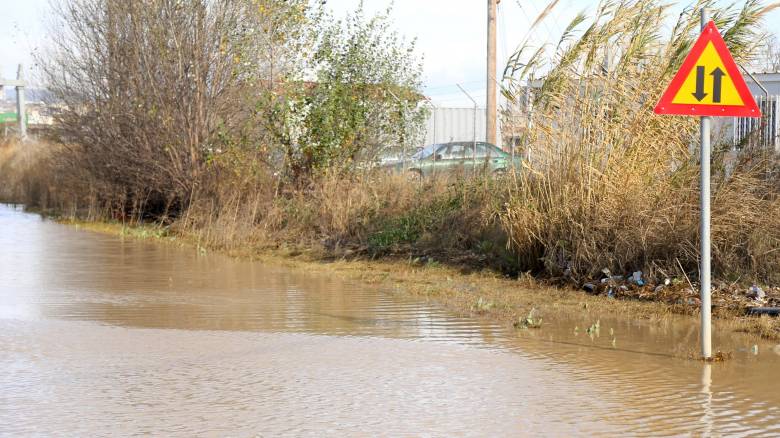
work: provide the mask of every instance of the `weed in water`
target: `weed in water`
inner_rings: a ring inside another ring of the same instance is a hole
[[[492,309],[496,305],[492,302],[482,297],[479,297],[475,304],[472,307],[472,311],[480,313],[486,312]]]
[[[514,327],[520,329],[536,329],[541,327],[543,319],[539,316],[537,316],[537,310],[533,307],[525,318],[522,317],[517,321],[513,323]]]

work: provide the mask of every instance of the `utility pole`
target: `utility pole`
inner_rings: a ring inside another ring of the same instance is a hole
[[[25,90],[26,84],[24,78],[23,67],[20,63],[18,67],[17,76],[17,80],[10,80],[4,79],[0,75],[0,93],[4,92],[4,87],[15,87],[17,102],[17,119],[20,139],[22,140],[26,139],[27,135],[26,130],[27,126],[26,113]],[[1,69],[0,74],[2,74]]]
[[[497,6],[500,0],[487,0],[488,11],[487,18],[488,31],[487,40],[487,91],[486,114],[486,142],[493,144],[497,144],[497,99],[496,74],[496,26]]]
[[[27,136],[26,127],[27,127],[25,93],[25,87],[23,65],[19,63],[17,74],[16,94],[17,100],[17,115],[19,127],[19,136],[21,140],[25,140]]]

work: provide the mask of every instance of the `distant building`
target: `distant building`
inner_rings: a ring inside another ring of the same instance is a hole
[[[780,152],[780,106],[780,72],[770,72],[753,74],[754,80],[749,75],[745,75],[745,80],[762,112],[762,118],[716,118],[714,133],[719,136],[722,142],[731,143],[736,150],[748,144],[759,145]]]
[[[51,126],[54,122],[54,114],[57,109],[57,107],[53,105],[49,105],[41,102],[27,103],[27,121],[29,126]]]

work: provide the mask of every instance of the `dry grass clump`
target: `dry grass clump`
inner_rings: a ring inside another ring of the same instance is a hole
[[[748,333],[753,333],[758,335],[765,339],[774,340],[780,340],[780,319],[771,317],[767,315],[763,315],[759,317],[742,318],[735,320],[731,323],[736,331]]]
[[[78,167],[71,167],[64,165],[63,156],[67,154],[67,147],[43,141],[30,140],[26,142],[8,141],[0,145],[0,202],[24,204],[45,211],[52,211],[64,214],[71,213],[89,204],[91,192],[83,174]]]
[[[696,272],[698,256],[699,186],[698,158],[688,151],[699,141],[696,118],[657,116],[651,110],[682,59],[698,28],[698,9],[709,4],[703,1],[683,13],[668,40],[662,36],[667,6],[653,0],[636,0],[602,4],[593,23],[575,40],[570,40],[575,28],[586,20],[581,15],[571,24],[553,56],[553,65],[535,96],[538,109],[534,114],[530,145],[532,159],[519,182],[510,189],[510,200],[499,216],[525,269],[532,269],[553,275],[581,279],[598,275],[604,267],[618,273],[642,269],[650,276],[671,276],[678,272],[678,259],[686,271]],[[780,206],[776,189],[765,171],[767,163],[744,156],[725,166],[726,154],[716,153],[713,176],[713,256],[716,275],[728,277],[755,276],[767,281],[776,275],[773,270],[780,261],[780,220],[775,213]],[[718,11],[714,17],[737,58],[745,57],[754,25],[765,11],[756,2],[748,2],[741,11]],[[529,64],[542,62],[534,57]]]
[[[405,177],[378,172],[362,172],[345,176],[327,173],[316,178],[307,187],[300,189],[280,189],[268,171],[248,157],[224,167],[218,162],[210,168],[210,176],[193,199],[191,206],[176,226],[196,235],[204,244],[224,248],[234,248],[242,246],[270,247],[291,246],[322,250],[333,256],[366,255],[434,255],[449,259],[456,258],[487,261],[490,257],[503,257],[502,267],[511,265],[506,260],[506,238],[488,206],[500,199],[499,183],[490,179],[434,179],[421,184],[409,182]]]

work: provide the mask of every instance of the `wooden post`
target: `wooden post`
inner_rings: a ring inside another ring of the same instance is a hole
[[[497,99],[496,74],[496,25],[497,5],[500,0],[487,0],[488,10],[488,18],[487,23],[488,27],[487,44],[487,91],[486,114],[486,142],[493,144],[497,144]]]

